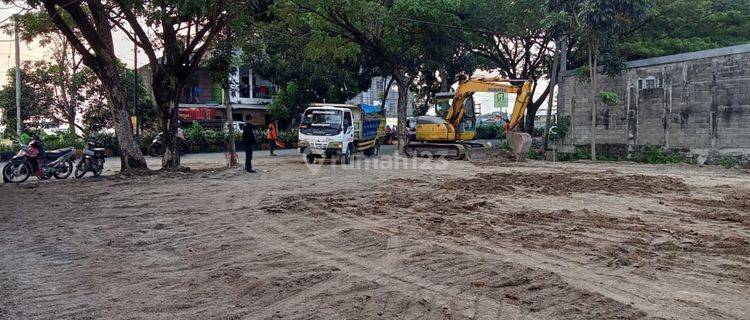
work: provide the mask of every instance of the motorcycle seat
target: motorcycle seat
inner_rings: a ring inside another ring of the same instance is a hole
[[[65,148],[46,152],[46,156],[47,160],[56,160],[66,154],[74,150],[73,146],[68,148]]]
[[[91,151],[99,153],[100,151],[101,153],[105,152],[105,148],[92,148]]]

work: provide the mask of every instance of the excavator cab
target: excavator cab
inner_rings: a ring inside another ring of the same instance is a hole
[[[475,106],[473,96],[468,96],[463,100],[465,114],[461,120],[460,125],[455,128],[455,137],[450,139],[461,141],[466,141],[473,140],[476,136],[476,121]],[[455,96],[455,92],[442,92],[435,95],[435,111],[437,116],[441,118],[445,118],[452,107]]]

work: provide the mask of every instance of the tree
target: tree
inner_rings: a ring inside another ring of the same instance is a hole
[[[620,52],[627,60],[631,60],[689,52],[746,43],[750,42],[750,7],[750,0],[654,0],[652,8],[644,19],[632,26],[625,34],[626,38],[618,47]]]
[[[30,63],[25,61],[24,66],[21,70],[21,102],[24,107],[21,110],[21,118],[23,127],[25,131],[36,131],[55,127],[60,124],[48,106],[54,99],[53,92],[46,87],[39,88],[34,86],[26,80],[30,78],[27,71]],[[16,128],[15,79],[15,68],[8,71],[8,82],[0,90],[0,107],[3,111],[2,116],[6,127],[3,136],[7,138],[15,137]]]
[[[409,88],[413,80],[417,75],[425,55],[424,44],[429,33],[425,31],[426,22],[457,23],[455,16],[449,13],[454,9],[455,2],[447,0],[430,0],[426,1],[412,0],[393,1],[353,0],[342,1],[326,0],[288,0],[285,8],[298,14],[301,19],[309,19],[313,27],[313,37],[321,44],[317,47],[327,54],[339,54],[343,47],[344,52],[353,52],[362,57],[366,57],[373,69],[379,70],[382,74],[393,78],[398,88],[398,138],[399,152],[403,154],[403,149],[406,140],[405,127]]]
[[[587,0],[561,1],[552,7],[558,7],[565,11],[570,16],[569,25],[571,33],[575,35],[580,44],[585,44],[584,49],[587,54],[589,79],[590,83],[590,100],[592,104],[591,151],[592,161],[596,161],[596,147],[597,87],[596,76],[598,72],[598,62],[604,52],[612,55],[613,50],[622,39],[621,31],[626,30],[645,15],[649,8],[650,0]]]
[[[224,28],[242,17],[253,16],[266,5],[266,1],[242,0],[210,1],[206,0],[176,1],[137,1],[115,0],[110,11],[118,27],[122,31],[144,51],[148,58],[151,71],[151,88],[157,105],[162,114],[162,137],[165,148],[162,164],[163,168],[176,168],[181,166],[176,137],[178,125],[179,96],[206,53]]]
[[[237,43],[235,35],[230,28],[226,28],[219,36],[211,56],[206,62],[209,71],[214,82],[219,84],[222,89],[226,115],[227,115],[227,127],[228,133],[226,142],[227,154],[227,164],[229,168],[237,166],[237,159],[235,155],[235,136],[232,107],[231,103],[232,89],[234,85],[232,76],[237,73],[237,61],[238,59],[236,49]]]
[[[550,73],[555,37],[549,29],[548,19],[551,14],[547,1],[531,0],[465,0],[458,14],[462,19],[463,35],[459,39],[466,49],[484,58],[486,62],[483,67],[492,70],[498,70],[502,76],[511,79],[513,84],[520,85],[527,79],[533,80],[532,98],[538,90],[542,90],[537,99],[532,101],[527,108],[525,126],[526,131],[531,134],[533,130],[536,113],[549,95],[551,88],[549,84],[543,87],[539,87],[538,80]]]
[[[151,88],[162,119],[163,141],[166,148],[162,162],[163,167],[170,168],[179,166],[179,155],[176,151],[176,140],[179,94],[217,35],[230,21],[247,13],[252,4],[265,1],[240,0],[212,1],[202,0],[180,1],[137,1],[117,0],[105,2],[101,0],[43,0],[28,3],[35,9],[43,8],[48,17],[81,57],[83,63],[95,73],[102,83],[112,107],[113,122],[120,146],[123,171],[132,168],[146,168],[145,160],[133,138],[127,108],[127,98],[118,69],[118,61],[114,51],[112,38],[113,29],[119,29],[143,50],[148,57],[151,71]]]
[[[19,26],[20,38],[27,43],[36,41],[51,52],[51,60],[47,62],[39,62],[28,65],[24,68],[29,75],[21,80],[28,82],[38,90],[44,88],[53,92],[53,99],[49,105],[51,113],[58,124],[68,123],[69,133],[75,133],[76,128],[82,131],[85,136],[113,126],[111,112],[103,86],[92,70],[82,64],[81,56],[76,54],[75,48],[70,45],[65,35],[60,32],[45,12],[39,9],[21,14],[15,19]],[[136,93],[140,97],[137,108],[131,104],[128,105],[130,115],[135,115],[135,109],[144,110],[144,119],[148,126],[153,127],[154,119],[158,119],[158,114],[154,114],[153,103],[143,86],[141,74],[136,80],[133,72],[121,64],[117,64],[126,92],[126,97],[133,97]],[[2,27],[7,34],[12,34],[15,25],[7,24]],[[68,24],[75,23],[70,19],[66,19]],[[78,115],[82,116],[82,121],[78,121]]]
[[[254,73],[268,79],[280,87],[268,108],[273,117],[285,120],[295,119],[307,104],[314,102],[325,102],[343,103],[367,88],[376,72],[368,64],[365,57],[356,54],[352,46],[340,47],[332,55],[318,48],[322,40],[312,31],[314,27],[309,19],[301,19],[292,12],[286,10],[288,3],[279,2],[270,12],[270,18],[252,31],[243,47],[245,61],[249,63]]]
[[[127,109],[127,99],[123,88],[120,74],[117,68],[118,61],[115,55],[112,33],[113,26],[109,3],[104,3],[99,0],[43,0],[26,2],[32,9],[34,13],[46,12],[48,18],[59,32],[64,36],[70,46],[74,48],[79,55],[82,63],[94,72],[102,83],[111,106],[112,119],[120,150],[121,166],[123,172],[147,167],[144,157],[133,138],[129,115]],[[8,2],[12,3],[21,2],[13,0]]]

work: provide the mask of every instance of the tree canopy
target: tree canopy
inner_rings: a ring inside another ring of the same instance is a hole
[[[619,46],[619,50],[627,60],[632,60],[695,51],[740,44],[750,43],[750,0],[654,0],[652,8],[644,19],[629,30],[626,38]]]

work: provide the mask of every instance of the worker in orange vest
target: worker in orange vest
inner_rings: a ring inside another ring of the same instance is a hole
[[[274,152],[275,149],[277,145],[278,132],[274,123],[273,122],[269,124],[269,126],[267,130],[267,138],[269,142],[270,157],[271,156],[277,156]]]

